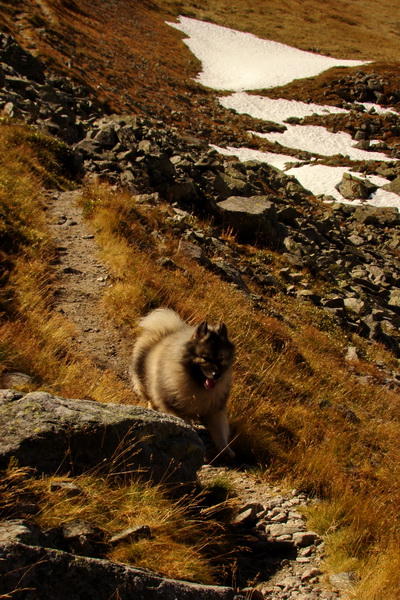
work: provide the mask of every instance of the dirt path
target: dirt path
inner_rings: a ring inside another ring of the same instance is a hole
[[[73,340],[83,351],[92,357],[97,366],[112,370],[129,385],[128,366],[130,350],[128,343],[108,320],[102,311],[99,301],[105,287],[111,285],[108,270],[99,257],[99,251],[89,225],[84,221],[81,209],[77,201],[80,194],[79,190],[63,192],[53,191],[47,195],[46,204],[49,229],[54,238],[57,256],[54,266],[54,272],[56,284],[55,308],[76,325],[77,334]]]

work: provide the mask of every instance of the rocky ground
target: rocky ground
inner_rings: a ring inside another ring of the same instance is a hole
[[[330,582],[323,577],[324,542],[315,532],[309,530],[302,509],[312,502],[305,494],[295,490],[285,492],[268,484],[244,465],[239,470],[207,464],[203,466],[205,447],[191,426],[169,416],[140,407],[104,404],[87,400],[66,400],[41,391],[25,394],[4,389],[0,394],[0,432],[4,443],[0,450],[0,467],[5,467],[13,455],[21,467],[31,467],[44,474],[59,473],[50,491],[57,492],[63,485],[70,495],[82,495],[86,491],[74,483],[73,476],[94,467],[104,473],[136,474],[138,467],[142,474],[149,473],[152,480],[186,490],[198,472],[199,483],[205,489],[219,480],[229,486],[231,519],[225,525],[227,533],[234,542],[231,560],[236,565],[233,573],[226,567],[221,583],[236,589],[236,598],[271,599],[334,600],[353,583],[354,575],[349,573],[333,576]],[[102,588],[109,586],[110,572],[117,565],[103,560],[103,570],[90,559],[101,559],[113,544],[142,536],[152,536],[149,526],[144,522],[139,529],[122,531],[111,537],[98,527],[83,520],[64,521],[60,526],[44,530],[35,525],[33,517],[41,507],[23,500],[11,509],[11,517],[0,522],[0,553],[2,557],[1,570],[3,577],[0,592],[11,591],[16,576],[24,587],[31,585],[42,590],[52,585],[52,575],[42,576],[39,565],[48,562],[56,571],[64,561],[73,561],[71,554],[81,558],[87,595],[98,577]],[[210,598],[206,589],[201,593],[195,585],[172,582],[178,594],[183,584],[193,595],[197,590],[198,598]],[[41,560],[26,571],[23,566],[42,548]],[[220,587],[221,598],[232,598],[233,589]],[[126,572],[121,574],[121,587],[128,586],[129,571],[128,567]],[[72,573],[76,573],[77,566],[72,562],[69,567]],[[11,559],[16,569],[10,571],[8,566]],[[137,452],[124,452],[134,445]],[[160,590],[159,598],[167,599]],[[70,474],[64,481],[62,474]]]
[[[186,135],[177,128],[149,118],[126,116],[102,116],[87,96],[87,90],[62,78],[46,76],[40,62],[22,49],[7,36],[2,36],[4,66],[0,78],[0,105],[5,115],[23,118],[72,145],[71,168],[89,175],[99,175],[138,194],[155,194],[184,211],[211,214],[222,223],[234,228],[242,241],[263,244],[281,252],[288,268],[275,280],[265,264],[249,265],[231,255],[229,248],[219,246],[224,274],[240,280],[241,273],[254,280],[269,294],[278,286],[289,294],[313,303],[333,315],[343,327],[362,336],[383,343],[399,357],[400,295],[400,270],[398,254],[400,246],[400,217],[397,209],[323,203],[327,198],[315,199],[294,179],[275,169],[255,162],[242,164],[233,159],[225,159],[209,148],[202,139]],[[357,109],[353,115],[363,123],[349,125],[353,135],[365,143],[369,135],[384,137],[389,152],[396,158],[399,151],[396,141],[400,123],[398,116],[361,115]],[[359,165],[360,173],[343,179],[340,190],[348,198],[367,198],[373,191],[362,176],[363,172],[383,174],[390,179],[389,189],[396,193],[399,189],[398,164],[365,161]],[[213,240],[195,235],[182,217],[181,230],[206,255],[212,250]],[[316,278],[329,284],[322,295],[312,287]],[[355,84],[349,79],[349,98]],[[254,213],[254,197],[258,199],[259,207]],[[394,91],[385,98],[396,98]],[[364,87],[373,86],[369,78]]]
[[[86,177],[101,176],[142,196],[145,204],[157,203],[159,198],[169,201],[175,212],[169,223],[182,237],[182,250],[239,287],[258,306],[278,291],[312,303],[335,319],[345,330],[355,332],[371,342],[379,341],[400,357],[400,260],[400,217],[397,209],[376,209],[369,206],[331,205],[314,198],[293,179],[265,165],[227,160],[208,148],[205,142],[150,118],[104,115],[88,97],[86,89],[54,75],[48,75],[39,61],[23,50],[7,35],[0,37],[0,107],[4,116],[22,118],[41,130],[57,136],[71,146],[71,168]],[[311,500],[296,491],[286,493],[262,483],[245,468],[241,472],[224,468],[238,494],[239,506],[233,527],[240,543],[239,567],[254,577],[256,591],[247,592],[249,597],[282,600],[333,600],[353,582],[353,575],[348,573],[327,583],[323,576],[324,543],[315,533],[309,532],[300,508]],[[109,282],[109,274],[98,253],[93,234],[83,220],[77,192],[48,192],[45,207],[57,250],[54,272],[57,283],[55,307],[76,324],[75,343],[93,356],[99,364],[112,369],[126,382],[129,349],[117,331],[106,321],[97,304],[98,295]],[[281,253],[284,265],[278,274],[262,261],[249,263],[233,246],[205,230],[193,226],[190,214],[212,214],[219,224],[232,226],[237,232],[239,240],[269,247]],[[360,166],[360,170],[383,174],[393,181],[392,192],[398,190],[399,174],[397,165],[369,163]],[[399,156],[393,140],[398,136],[399,118],[381,120],[381,133],[389,142],[388,151]],[[380,365],[382,385],[400,386],[400,374]],[[368,118],[357,113],[358,123],[351,131],[362,140],[377,132],[360,125]],[[204,481],[221,473],[218,467],[204,466],[199,477]],[[346,102],[352,101],[352,79],[347,86]],[[360,173],[357,193],[366,186]],[[249,285],[256,286],[259,293],[249,292]],[[393,90],[385,102],[398,96]],[[172,266],[165,256],[165,269]]]

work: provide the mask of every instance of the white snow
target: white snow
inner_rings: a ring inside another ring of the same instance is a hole
[[[335,200],[347,203],[356,204],[361,204],[361,201],[349,201],[345,199],[336,188],[342,178],[344,173],[351,173],[356,177],[368,180],[376,185],[385,185],[390,181],[380,176],[369,176],[363,177],[358,173],[354,173],[347,167],[333,167],[319,164],[311,165],[307,164],[299,167],[290,168],[286,173],[295,177],[301,184],[304,187],[310,191],[315,195],[322,195],[332,196]],[[377,191],[374,195],[376,201],[384,201],[384,197],[393,202],[392,196],[397,196],[383,190],[378,190],[381,194],[376,198]],[[386,206],[392,206],[395,204],[389,204]],[[399,195],[396,199],[400,200]]]
[[[214,89],[236,92],[219,99],[221,106],[252,117],[285,125],[287,129],[282,133],[251,133],[282,145],[282,153],[262,152],[255,149],[211,146],[223,155],[236,156],[242,161],[257,160],[285,171],[289,175],[294,175],[302,185],[316,195],[332,196],[338,201],[347,203],[335,187],[341,180],[344,172],[351,172],[351,168],[327,166],[316,164],[304,164],[291,168],[287,163],[301,162],[284,153],[285,147],[309,152],[313,157],[342,155],[352,160],[375,160],[385,162],[393,160],[382,152],[371,152],[355,148],[356,142],[345,132],[331,133],[321,126],[292,125],[285,122],[291,117],[302,118],[313,114],[320,115],[347,113],[345,109],[283,99],[274,99],[246,93],[245,90],[267,89],[284,85],[294,80],[314,76],[334,66],[354,66],[366,64],[360,61],[337,59],[299,50],[283,44],[213,24],[181,16],[178,23],[167,23],[188,36],[184,41],[202,64],[202,70],[196,80],[203,85]],[[400,209],[400,196],[378,188],[367,202],[376,206],[396,206]],[[380,114],[395,111],[370,103],[362,103],[367,111],[374,111]],[[383,185],[389,181],[381,178],[375,178],[376,185]]]
[[[301,118],[312,115],[341,114],[349,113],[347,110],[325,105],[310,104],[293,100],[279,99],[273,99],[266,97],[250,94],[243,92],[238,92],[228,96],[222,97],[218,100],[223,107],[232,109],[241,114],[247,114],[255,118],[282,124],[290,117],[296,117]]]
[[[359,66],[366,62],[351,60],[341,60],[304,51],[270,40],[261,39],[252,34],[241,32],[206,22],[180,16],[178,23],[167,23],[190,37],[183,40],[193,53],[202,63],[202,71],[196,80],[203,85],[214,89],[235,91],[271,88],[283,85],[296,79],[315,76],[331,67],[340,66]]]
[[[378,114],[383,114],[387,113],[398,114],[397,111],[394,110],[386,107],[382,107],[381,105],[375,103],[361,102],[363,103],[359,103],[367,110],[367,112],[373,111],[377,113]]]
[[[371,152],[359,149],[353,147],[354,141],[349,134],[342,132],[331,133],[321,126],[287,125],[287,129],[283,133],[275,132],[265,134],[261,133],[253,132],[252,133],[266,139],[271,142],[277,142],[283,146],[326,156],[333,156],[339,154],[343,156],[347,156],[352,160],[365,160],[392,161],[392,159],[383,153],[377,152]]]

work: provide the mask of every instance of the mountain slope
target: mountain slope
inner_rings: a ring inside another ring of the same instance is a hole
[[[268,168],[248,167],[210,155],[200,140],[183,135],[191,132],[210,141],[246,138],[247,117],[226,118],[226,111],[217,104],[215,94],[190,81],[199,67],[176,32],[163,23],[179,11],[210,18],[263,33],[257,12],[241,17],[238,4],[195,7],[189,5],[158,3],[40,0],[15,4],[1,1],[3,22],[25,46],[34,49],[51,67],[91,86],[94,101],[110,109],[162,118],[162,122],[142,116],[131,125],[138,133],[129,146],[134,165],[122,173],[133,182],[131,190],[124,192],[94,183],[83,190],[84,209],[112,272],[110,286],[102,298],[103,309],[128,341],[133,336],[132,324],[145,310],[165,302],[189,317],[224,317],[237,339],[239,357],[230,414],[239,439],[235,442],[244,459],[269,465],[263,476],[291,482],[321,497],[321,505],[313,516],[336,562],[331,570],[359,568],[363,576],[360,599],[398,598],[400,557],[398,549],[399,454],[397,358],[388,350],[345,330],[329,314],[340,300],[342,277],[348,266],[359,266],[364,259],[362,251],[347,247],[347,236],[357,234],[373,259],[380,259],[387,243],[395,255],[398,244],[390,226],[363,221],[355,225],[352,210],[330,209]],[[53,312],[58,279],[51,279],[62,248],[55,249],[42,230],[29,231],[29,204],[38,201],[37,215],[43,204],[41,186],[73,186],[74,182],[47,172],[42,163],[51,152],[62,158],[65,147],[7,121],[1,154],[8,167],[2,173],[1,200],[5,207],[21,192],[24,218],[11,206],[13,234],[1,232],[6,269],[2,296],[7,368],[27,371],[37,376],[40,385],[71,395],[80,390],[95,397],[131,399],[132,393],[112,374],[71,352],[72,328]],[[172,188],[171,172],[178,183],[187,183],[188,172],[202,199],[213,200],[231,184],[275,197],[280,220],[295,233],[285,258],[279,250],[242,243],[229,228],[216,229],[214,221],[188,212],[176,212],[165,202]],[[271,2],[272,22],[286,43],[293,43],[309,21],[317,39],[323,42],[327,20],[318,34],[310,15],[311,4],[302,12],[299,4],[287,2],[285,19]],[[353,19],[361,26],[359,58],[368,52],[361,35],[372,22],[353,15],[354,6],[342,4],[325,11],[333,22],[343,23],[342,34],[328,40],[338,52],[355,26],[345,21]],[[113,183],[120,182],[121,161],[111,147],[102,155],[87,155],[86,172],[107,175]],[[391,289],[393,273],[386,269],[382,284],[371,285],[362,272],[356,276],[364,294],[381,305]],[[86,142],[114,128],[113,120],[96,120],[100,113],[93,113],[85,124]],[[286,88],[286,93],[317,97],[329,75]],[[197,247],[199,264],[179,250],[179,241],[185,236]],[[333,260],[318,262],[313,253],[316,241],[327,245]],[[298,299],[330,297],[326,311]],[[5,242],[22,236],[25,243],[11,251]],[[376,44],[377,58],[393,58],[383,45]],[[11,184],[7,172],[21,182],[21,190]],[[312,271],[298,257],[316,261]],[[382,29],[382,39],[392,39],[389,29]],[[220,278],[240,283],[242,292]],[[31,172],[40,176],[27,186]],[[151,193],[145,200],[136,197],[143,192]],[[350,343],[354,354],[344,358]],[[201,177],[205,167],[213,176]]]
[[[17,6],[5,0],[0,0],[0,23],[24,45],[36,53],[47,62],[49,66],[90,86],[99,98],[108,103],[113,110],[146,113],[171,121],[171,111],[176,111],[174,122],[196,133],[202,133],[215,142],[230,130],[237,134],[237,124],[215,124],[211,118],[224,119],[224,113],[216,103],[214,93],[192,82],[200,66],[181,40],[182,35],[164,24],[181,13],[215,22],[308,50],[312,48],[321,53],[339,57],[382,61],[379,65],[365,67],[366,71],[373,68],[390,76],[396,73],[400,51],[396,2],[385,0],[379,4],[379,10],[371,0],[358,1],[356,12],[352,3],[343,2],[327,5],[319,0],[303,3],[289,1],[284,4],[275,0],[266,7],[264,2],[249,4],[243,1],[202,3],[200,8],[195,2],[153,1],[133,2],[129,0],[110,1],[104,0],[83,0],[78,3],[73,0],[21,0]],[[303,83],[300,94],[305,98],[309,96],[308,85],[312,86],[313,98],[317,102],[315,86],[311,81]],[[241,118],[242,127],[246,128],[246,121]],[[290,87],[286,93],[291,98]]]

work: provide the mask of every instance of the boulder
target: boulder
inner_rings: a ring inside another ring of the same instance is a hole
[[[197,472],[204,460],[204,446],[195,431],[183,420],[148,409],[136,406],[108,404],[87,400],[73,400],[60,398],[45,392],[35,392],[24,395],[11,390],[0,390],[0,468],[6,468],[11,458],[15,457],[21,466],[29,466],[44,474],[61,473],[80,473],[87,469],[97,468],[113,473],[122,473],[135,476],[139,470],[143,477],[178,488],[195,481]]]
[[[400,214],[397,208],[393,207],[389,207],[381,208],[368,205],[357,207],[353,215],[353,219],[359,223],[366,225],[371,225],[379,227],[394,227],[400,225]]]
[[[167,195],[168,199],[171,204],[182,204],[191,206],[199,201],[199,196],[195,184],[191,181],[186,181],[184,182],[177,182],[172,184],[168,186],[167,191]]]
[[[24,49],[8,34],[0,33],[0,61],[13,67],[18,74],[26,77],[39,83],[43,83],[45,79],[44,70],[44,65],[40,60]]]
[[[115,131],[115,129],[112,123],[109,123],[102,126],[99,130],[94,137],[95,142],[101,146],[107,148],[112,148],[116,145],[118,141],[118,137]]]
[[[183,600],[232,600],[235,594],[232,588],[216,586],[209,586],[163,578],[150,571],[139,569],[105,560],[78,556],[62,551],[10,542],[11,543],[0,543],[0,596],[7,597],[9,593],[14,597],[32,600],[36,598],[57,598],[57,600],[69,600],[73,598],[85,598],[85,600],[107,600],[117,597],[121,600],[169,600],[176,598]]]
[[[225,199],[233,195],[245,196],[251,194],[251,187],[245,179],[241,178],[233,177],[228,174],[222,172],[218,173],[214,181],[214,190],[220,200]]]
[[[382,190],[383,189],[396,194],[400,196],[400,176],[398,176],[392,181],[388,184],[382,186]]]
[[[174,165],[166,155],[159,156],[155,155],[149,155],[147,161],[147,165],[150,185],[155,186],[168,182],[170,183],[173,182],[176,176],[176,171]]]
[[[377,190],[377,186],[373,185],[372,183],[365,179],[361,179],[354,176],[349,173],[344,173],[343,176],[342,181],[338,184],[337,188],[344,198],[349,199],[365,199],[369,198],[371,194]]]
[[[278,223],[277,214],[274,203],[265,196],[253,196],[249,197],[231,196],[225,200],[218,202],[217,207],[223,225],[233,228],[237,233],[240,239],[246,242],[264,242],[269,246],[275,248],[280,247],[283,235],[284,227]]]

